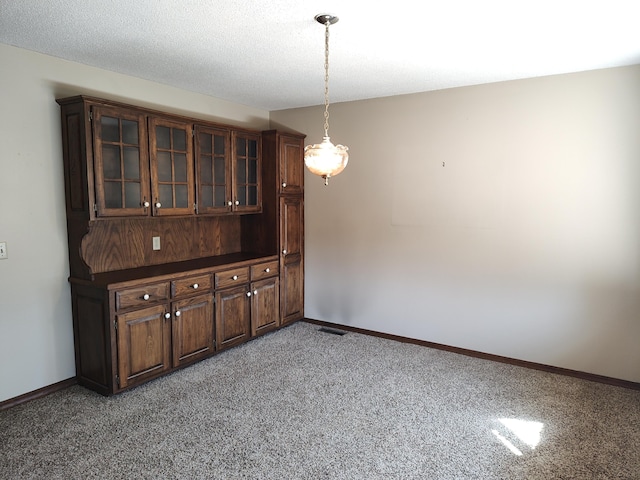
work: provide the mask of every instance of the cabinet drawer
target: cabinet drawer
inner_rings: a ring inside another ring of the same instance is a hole
[[[116,291],[116,309],[121,310],[133,307],[137,307],[168,300],[169,298],[169,287],[168,283],[158,283],[139,287]]]
[[[273,260],[275,261],[261,263],[251,266],[251,277],[252,281],[273,276],[278,275],[279,269],[279,260]]]
[[[240,268],[232,269],[216,273],[215,276],[215,288],[222,288],[230,286],[238,285],[249,282],[249,267],[242,267]]]
[[[211,275],[207,274],[173,281],[171,283],[171,289],[172,297],[179,297],[201,292],[206,292],[211,290]]]

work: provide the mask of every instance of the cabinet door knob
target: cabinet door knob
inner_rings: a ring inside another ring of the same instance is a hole
[[[251,297],[252,296],[251,292],[247,292],[247,295],[246,293],[247,297]]]
[[[181,311],[177,310],[175,313],[175,315],[176,317],[180,317],[181,315]]]
[[[240,204],[241,203],[237,200],[236,199],[235,204],[236,206]]]
[[[270,272],[270,268],[267,267],[265,270],[265,273],[269,273]]]
[[[232,206],[232,202],[230,201],[227,202],[228,206]]]
[[[165,313],[164,317],[165,319],[169,319],[171,316],[171,314],[169,313]]]
[[[282,251],[283,255],[287,255],[287,250],[285,249]]]
[[[146,208],[147,208],[151,205],[150,204],[148,201],[144,201],[143,203],[143,207]]]
[[[160,202],[156,202],[155,205],[156,208],[161,208],[161,204]]]
[[[146,300],[145,301],[150,299],[150,295],[145,293],[142,298],[144,299],[142,300]]]
[[[238,278],[237,274],[236,276],[235,274],[232,278],[232,280],[237,280]]]
[[[255,289],[253,292],[253,295],[257,295],[258,293],[257,289],[256,291]]]
[[[286,182],[283,182],[282,185],[283,188],[286,188],[287,184]]]
[[[199,284],[198,283],[194,283],[192,286],[193,289],[197,289],[199,288]]]

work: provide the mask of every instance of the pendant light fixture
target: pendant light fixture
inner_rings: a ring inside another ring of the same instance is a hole
[[[329,79],[329,26],[339,21],[338,17],[326,14],[317,14],[314,19],[325,26],[325,75],[324,79],[325,83],[324,102],[325,109],[324,114],[324,137],[320,144],[309,145],[304,148],[304,160],[307,167],[312,173],[321,176],[325,181],[325,185],[328,185],[329,178],[341,173],[347,165],[348,161],[348,147],[341,145],[332,145],[328,132],[329,126],[329,89],[328,85]]]

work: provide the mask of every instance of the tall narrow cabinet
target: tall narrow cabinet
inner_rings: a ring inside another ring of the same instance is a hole
[[[266,163],[278,167],[271,169],[262,169],[263,198],[268,198],[263,211],[263,221],[260,231],[255,233],[265,239],[267,251],[274,249],[279,253],[280,263],[280,324],[285,325],[304,317],[304,169],[303,152],[305,135],[272,130],[262,132],[262,153]]]

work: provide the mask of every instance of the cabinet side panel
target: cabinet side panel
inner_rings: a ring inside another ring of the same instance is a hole
[[[80,113],[72,112],[66,116],[66,124],[65,147],[67,155],[66,158],[68,163],[66,169],[68,176],[67,182],[68,186],[68,199],[69,203],[68,207],[71,212],[82,212],[86,210],[88,203],[86,187],[84,189],[85,181],[85,174],[82,167],[82,157],[81,153],[82,149],[80,132],[82,123]]]
[[[79,383],[89,386],[100,391],[96,386],[103,387],[106,391],[109,387],[110,379],[107,342],[105,335],[105,326],[108,320],[103,299],[73,292],[75,314],[74,318],[76,339],[76,367]]]

